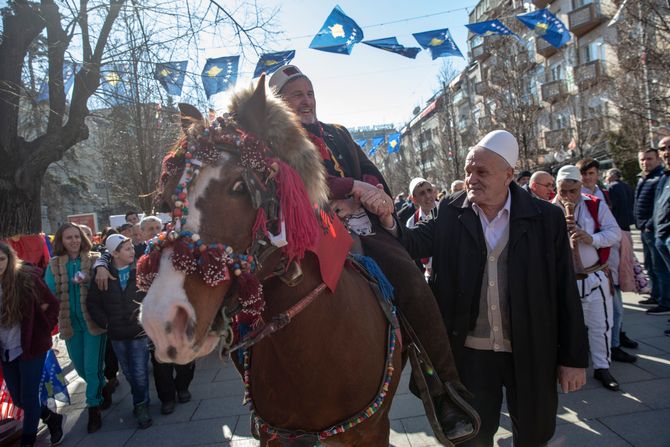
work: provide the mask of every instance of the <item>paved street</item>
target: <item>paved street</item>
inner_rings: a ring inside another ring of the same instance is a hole
[[[640,347],[635,351],[640,357],[636,364],[613,363],[611,372],[621,383],[621,392],[612,392],[603,388],[589,376],[587,386],[578,392],[560,396],[556,433],[550,446],[617,446],[664,447],[670,446],[670,337],[664,336],[663,331],[669,328],[668,317],[645,315],[643,307],[637,305],[640,296],[625,293],[625,329],[630,337],[640,342]],[[191,390],[193,397],[191,402],[177,405],[175,412],[167,416],[159,415],[159,403],[153,388],[151,410],[155,424],[147,430],[138,430],[132,414],[132,404],[128,386],[120,374],[121,386],[116,390],[113,407],[105,412],[101,431],[91,435],[86,434],[87,415],[84,400],[84,383],[74,374],[62,342],[59,357],[69,379],[72,404],[59,408],[59,412],[67,415],[65,447],[96,447],[161,445],[161,447],[207,445],[243,447],[258,445],[249,435],[247,410],[241,406],[242,382],[230,364],[222,364],[214,355],[199,361]],[[398,447],[426,447],[439,445],[433,437],[420,404],[408,391],[408,371],[405,371],[399,391],[395,398],[391,414],[392,422],[391,445]],[[511,425],[507,414],[502,414],[502,427],[497,435],[498,446],[512,446]],[[37,445],[48,446],[48,433],[43,433]]]

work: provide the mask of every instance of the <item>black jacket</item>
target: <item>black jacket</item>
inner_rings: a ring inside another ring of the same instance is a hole
[[[641,230],[653,230],[653,211],[655,191],[657,183],[663,172],[663,167],[659,165],[646,176],[640,176],[635,193],[635,204],[634,211],[636,227]]]
[[[107,334],[111,340],[131,340],[145,335],[144,331],[139,322],[139,312],[140,304],[146,294],[138,290],[136,283],[136,270],[132,267],[126,289],[122,290],[118,276],[118,272],[113,266],[109,266],[111,275],[118,279],[109,281],[108,291],[100,291],[96,284],[94,275],[87,298],[87,304],[89,315],[96,324],[102,328],[107,329]]]
[[[653,219],[653,223],[655,231],[655,237],[664,241],[670,237],[670,171],[665,171],[659,179],[656,189]]]
[[[611,206],[611,211],[620,227],[623,231],[630,231],[631,225],[635,224],[635,219],[633,213],[634,203],[635,199],[634,192],[628,184],[620,181],[610,183],[608,190]]]
[[[511,212],[509,226],[508,261],[509,309],[514,366],[517,388],[516,395],[518,423],[528,428],[520,445],[537,445],[550,439],[555,429],[557,401],[556,382],[557,365],[584,368],[588,366],[588,343],[572,260],[565,218],[560,209],[550,203],[532,197],[515,184],[510,184]],[[487,257],[486,243],[479,218],[468,201],[466,192],[460,192],[441,200],[436,218],[419,224],[415,229],[402,228],[402,241],[413,258],[433,256],[434,289],[449,336],[457,367],[463,360],[465,338],[477,319],[482,280]]]

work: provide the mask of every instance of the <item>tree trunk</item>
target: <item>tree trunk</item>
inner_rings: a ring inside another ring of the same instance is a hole
[[[30,234],[39,233],[41,226],[41,189],[43,173],[41,175],[33,174],[31,180],[26,188],[21,188],[14,182],[11,173],[9,180],[6,176],[7,172],[2,172],[0,183],[0,216],[2,216],[2,225],[0,225],[0,240],[16,234]]]

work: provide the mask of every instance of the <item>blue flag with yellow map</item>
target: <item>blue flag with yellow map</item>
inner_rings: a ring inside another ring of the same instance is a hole
[[[390,134],[388,137],[389,140],[388,145],[388,153],[390,154],[394,153],[399,152],[400,148],[400,133],[393,133],[395,134]]]
[[[124,77],[127,75],[128,69],[127,67],[122,65],[108,64],[100,68],[101,84],[106,100],[110,106],[125,105],[133,102],[131,94],[124,81]]]
[[[567,43],[571,38],[569,31],[565,24],[547,9],[543,9],[521,15],[515,17],[529,28],[534,31],[537,36],[543,39],[554,47],[559,48]]]
[[[473,33],[482,36],[495,35],[511,35],[519,38],[516,34],[499,20],[497,19],[492,20],[469,24],[464,25]]]
[[[273,73],[282,66],[289,64],[295,55],[295,50],[263,54],[260,58],[256,66],[253,77],[255,78],[260,76],[264,72],[268,75]]]
[[[176,96],[180,96],[185,78],[188,61],[174,61],[176,62],[157,63],[154,79],[158,80],[170,95]]]
[[[421,50],[420,48],[412,47],[406,47],[402,45],[398,42],[396,37],[391,37],[385,38],[365,41],[361,43],[377,48],[391,52],[410,58],[414,59]]]
[[[63,70],[63,78],[64,92],[66,97],[74,82],[75,76],[81,67],[81,65],[70,61],[64,61]],[[49,89],[48,78],[42,82],[40,90],[36,99],[37,103],[45,102],[49,102]]]
[[[464,57],[452,38],[448,29],[441,29],[417,33],[413,33],[413,35],[419,44],[425,49],[429,49],[433,60],[439,57],[450,56],[457,56]]]
[[[239,55],[211,59],[207,59],[206,63],[201,75],[203,85],[208,99],[213,95],[226,90],[236,82],[238,73]]]
[[[362,150],[366,145],[368,140],[366,139],[355,139],[354,141]]]
[[[339,6],[335,6],[331,13],[326,20],[320,30],[315,36],[310,44],[310,48],[328,52],[350,55],[354,45],[362,40],[364,36],[362,29],[358,26],[356,22],[345,14]]]
[[[371,147],[367,154],[370,156],[374,156],[378,148],[384,141],[385,137],[382,135],[383,136],[374,137],[371,142]]]

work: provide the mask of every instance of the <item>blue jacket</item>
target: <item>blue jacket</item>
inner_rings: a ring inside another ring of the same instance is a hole
[[[636,227],[641,230],[653,230],[653,211],[655,194],[657,183],[663,172],[663,167],[659,165],[646,176],[641,176],[636,188],[635,195],[635,219]]]
[[[653,216],[653,223],[656,237],[665,241],[670,235],[670,181],[668,181],[670,175],[670,171],[666,170],[660,178],[657,183]]]

